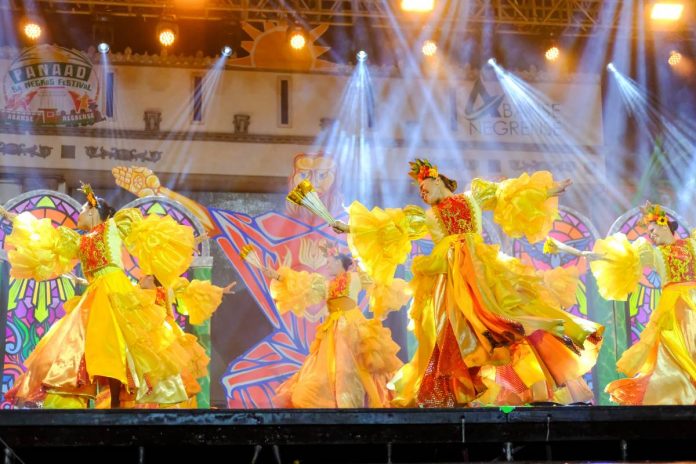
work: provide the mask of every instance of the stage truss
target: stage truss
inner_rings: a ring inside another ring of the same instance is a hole
[[[173,13],[178,19],[195,20],[237,20],[255,23],[272,20],[300,21],[308,25],[352,26],[361,21],[366,21],[371,27],[392,28],[397,24],[402,26],[420,27],[425,17],[405,13],[400,10],[399,0],[189,0],[60,0],[34,0],[35,4],[45,13],[80,15],[95,15],[102,14],[143,18],[157,18]],[[439,25],[469,30],[485,28],[498,33],[525,34],[562,33],[566,35],[587,36],[618,27],[617,22],[625,8],[633,8],[634,18],[645,14],[637,3],[618,0],[439,0],[433,14],[440,18]],[[22,12],[24,1],[10,0],[0,3],[0,10]],[[686,30],[689,22],[685,21],[677,29]],[[631,32],[637,24],[630,24],[625,32]]]

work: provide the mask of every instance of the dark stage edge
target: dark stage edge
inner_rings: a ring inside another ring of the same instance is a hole
[[[6,462],[42,463],[81,462],[97,459],[101,462],[139,463],[180,462],[199,464],[210,462],[248,463],[431,463],[508,461],[570,461],[595,462],[696,460],[696,407],[617,407],[570,406],[566,407],[523,407],[507,412],[497,408],[435,410],[428,409],[348,410],[107,410],[103,411],[27,410],[0,411],[0,431]]]

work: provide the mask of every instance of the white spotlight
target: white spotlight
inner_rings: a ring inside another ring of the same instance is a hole
[[[422,46],[421,50],[423,55],[427,57],[431,57],[435,55],[437,52],[438,47],[437,46],[436,42],[432,40],[425,40]]]
[[[676,66],[682,61],[683,57],[683,55],[679,52],[675,50],[672,50],[668,59],[668,64],[671,66]]]
[[[547,49],[545,53],[545,57],[547,61],[556,61],[560,56],[560,50],[557,46],[553,46],[548,49]]]
[[[221,51],[221,55],[225,57],[229,57],[232,56],[233,52],[233,51],[232,47],[226,45],[222,47]]]
[[[434,0],[401,0],[401,10],[409,12],[417,12],[421,13],[433,11],[434,7]]]
[[[109,53],[110,49],[110,48],[109,44],[105,42],[102,42],[97,45],[97,49],[99,53],[104,54],[105,54]]]
[[[364,62],[367,60],[368,56],[367,52],[363,51],[365,50],[360,50],[356,55],[358,62]]]
[[[678,21],[681,17],[684,10],[684,4],[680,2],[658,2],[653,5],[651,12],[651,19],[659,21]]]
[[[496,66],[497,64],[497,60],[496,62],[495,58],[489,58],[487,61],[488,64],[492,66]]]
[[[32,41],[36,40],[41,36],[42,32],[42,27],[36,22],[30,21],[25,23],[23,27],[23,31],[26,37]]]
[[[607,65],[607,69],[612,72],[616,72],[616,69],[612,62],[611,62]]]

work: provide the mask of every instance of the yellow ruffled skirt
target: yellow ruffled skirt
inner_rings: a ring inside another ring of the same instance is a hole
[[[696,283],[683,283],[667,285],[663,290],[658,306],[651,315],[648,323],[640,336],[640,340],[625,352],[617,363],[617,370],[630,378],[616,380],[607,385],[606,390],[614,402],[624,405],[692,405],[696,403]]]
[[[373,408],[388,407],[392,398],[386,386],[389,380],[402,364],[396,355],[400,348],[392,341],[390,331],[382,326],[378,320],[367,320],[357,306],[352,309],[331,312],[325,321],[317,328],[316,337],[310,348],[309,354],[299,370],[279,387],[273,402],[276,407],[293,408],[356,408],[369,407]]]
[[[195,337],[178,334],[176,329],[166,322],[166,309],[154,304],[154,296],[135,287],[121,269],[114,267],[100,271],[99,275],[93,278],[84,294],[67,302],[65,306],[67,314],[57,322],[40,341],[26,362],[27,370],[17,380],[14,386],[6,395],[6,399],[20,403],[39,403],[45,400],[47,394],[71,396],[95,397],[98,384],[106,379],[117,379],[125,386],[125,390],[138,402],[179,403],[190,397],[181,374],[187,370],[198,377],[205,370],[199,367],[207,363],[207,357],[201,360],[197,354]]]
[[[580,378],[594,366],[601,343],[602,326],[576,317],[561,309],[560,303],[568,292],[574,292],[573,279],[557,275],[557,282],[568,282],[567,288],[561,285],[550,286],[544,285],[544,276],[516,259],[500,254],[498,246],[484,244],[480,236],[471,233],[447,237],[436,245],[431,255],[418,257],[413,262],[413,283],[414,299],[410,313],[419,345],[413,359],[401,369],[392,382],[396,390],[395,406],[450,407],[469,404],[523,404],[535,401],[554,401],[565,402],[588,401],[593,395]]]

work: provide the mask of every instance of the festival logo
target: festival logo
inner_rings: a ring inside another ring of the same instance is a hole
[[[100,89],[98,73],[94,70],[90,59],[83,52],[45,44],[25,49],[11,64],[9,69],[3,80],[4,107],[0,111],[0,124],[24,124],[58,126],[78,126],[91,125],[104,119],[98,108]]]
[[[493,138],[501,140],[520,140],[555,138],[559,137],[563,131],[561,121],[561,105],[550,101],[534,101],[525,97],[514,98],[507,95],[498,81],[485,81],[480,76],[473,84],[470,90],[466,88],[459,92],[459,97],[464,100],[463,111],[463,124],[461,128],[469,138]]]

